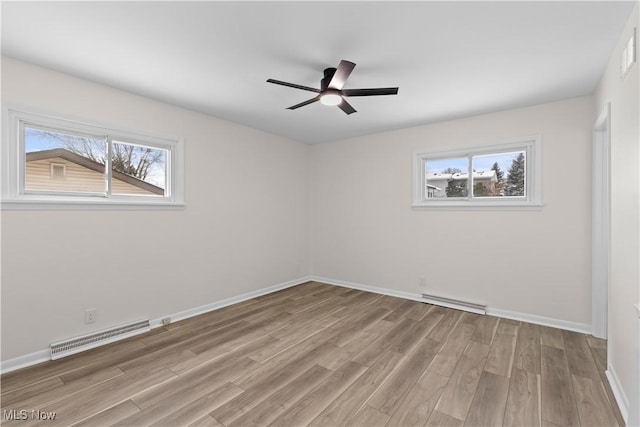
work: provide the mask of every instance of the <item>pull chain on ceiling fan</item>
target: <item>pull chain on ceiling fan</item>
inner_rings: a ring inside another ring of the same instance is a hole
[[[347,97],[362,96],[397,95],[399,87],[358,89],[342,89],[346,81],[355,67],[355,63],[344,60],[341,60],[337,68],[328,68],[324,70],[324,76],[321,82],[321,88],[319,89],[273,79],[268,79],[267,82],[317,93],[315,97],[287,108],[291,111],[313,103],[319,101],[325,105],[337,106],[348,115],[357,111],[343,98]]]

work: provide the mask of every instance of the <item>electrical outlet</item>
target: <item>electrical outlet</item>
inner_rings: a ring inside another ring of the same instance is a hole
[[[165,317],[167,318],[163,318],[162,321],[163,326],[168,326],[171,322],[171,318],[169,317]]]
[[[421,288],[425,288],[426,286],[426,278],[423,276],[419,278],[419,287]]]
[[[96,321],[96,309],[94,308],[90,309],[86,309],[85,312],[85,324],[89,324],[97,322]]]

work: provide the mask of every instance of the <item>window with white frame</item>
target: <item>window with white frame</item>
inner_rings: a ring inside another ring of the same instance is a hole
[[[6,172],[3,178],[2,197],[3,207],[55,205],[99,205],[180,206],[183,202],[182,143],[180,139],[129,131],[54,117],[8,109],[3,112],[8,133],[2,136],[8,139],[3,145],[4,168]]]
[[[418,208],[461,208],[474,207],[478,208],[533,207],[541,207],[541,146],[540,137],[525,137],[498,144],[443,151],[422,151],[414,154],[414,194],[413,207]]]

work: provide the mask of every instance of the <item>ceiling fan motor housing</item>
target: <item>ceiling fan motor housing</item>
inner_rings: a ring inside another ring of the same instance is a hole
[[[321,81],[321,91],[325,91],[326,90],[334,75],[337,69],[335,68],[326,68],[324,71],[324,77]]]

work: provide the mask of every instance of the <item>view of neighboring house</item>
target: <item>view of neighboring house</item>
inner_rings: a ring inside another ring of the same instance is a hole
[[[26,153],[25,189],[30,190],[105,193],[106,189],[105,178],[105,166],[88,158],[62,148]],[[164,189],[123,173],[113,170],[111,194],[130,195],[137,195],[164,196]]]
[[[441,198],[452,197],[446,192],[447,187],[452,187],[459,186],[466,187],[466,183],[469,175],[467,172],[451,173],[442,173],[428,172],[425,174],[426,186],[426,192],[427,198]],[[482,185],[485,189],[484,195],[497,196],[501,195],[498,186],[498,181],[495,170],[487,170],[477,171],[473,170],[473,181],[474,195],[478,196],[478,184]]]

